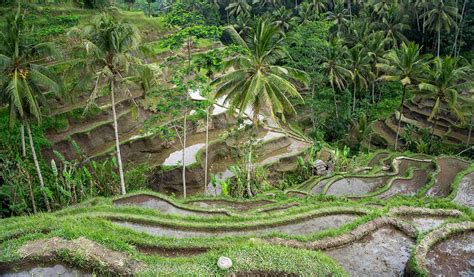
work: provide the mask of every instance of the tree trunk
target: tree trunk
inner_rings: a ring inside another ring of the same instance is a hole
[[[31,181],[30,175],[28,172],[28,178],[29,192],[32,204],[33,212],[35,214],[37,214],[36,204],[35,202],[34,193],[33,193]]]
[[[207,110],[206,119],[206,129],[205,148],[205,179],[204,190],[205,194],[207,192],[208,178],[208,157],[209,139],[209,117],[210,109],[208,106]]]
[[[457,56],[458,51],[456,51],[456,48],[458,48],[460,52],[460,39],[462,35],[463,23],[465,10],[467,2],[467,0],[465,0],[463,4],[463,8],[461,14],[461,15],[457,29],[454,43],[453,47],[453,51],[454,56]],[[458,36],[459,38],[459,46],[457,46],[458,44]]]
[[[186,175],[185,156],[185,152],[187,140],[187,110],[185,110],[184,120],[183,133],[183,141],[182,160],[182,172],[183,192],[183,196],[185,199],[187,195],[186,182]]]
[[[473,121],[474,119],[474,115],[471,115],[471,119],[469,129],[467,144],[469,146],[470,144],[472,132]]]
[[[435,129],[437,125],[437,117],[438,113],[437,112],[433,118],[434,122],[433,120],[432,128],[430,136],[429,149],[429,150],[431,153],[433,149],[432,146],[433,140],[435,133]]]
[[[31,130],[29,123],[26,123],[30,144],[32,154],[36,170],[40,184],[41,189],[43,194],[46,206],[48,212],[52,211],[51,210],[47,194],[46,195],[44,181],[39,163],[37,157],[32,135]]]
[[[152,11],[151,4],[149,1],[148,4],[149,17],[152,17]]]
[[[114,80],[113,78],[110,82],[111,106],[112,105],[113,120],[115,137],[116,150],[117,154],[117,159],[119,171],[121,194],[124,195],[126,194],[125,183],[123,168],[120,149],[120,145],[118,128],[116,111],[115,106],[114,85]]]
[[[252,143],[254,142],[250,142],[247,165],[247,193],[249,197],[252,197],[253,195],[251,189],[251,179],[252,161]]]
[[[440,55],[440,30],[438,30],[437,39],[437,57],[441,56]]]
[[[311,118],[313,130],[317,129],[316,128],[316,120],[315,109],[310,109],[312,110],[311,114]],[[313,84],[311,94],[312,101],[313,100],[315,99],[315,87]]]
[[[375,81],[373,81],[372,84],[372,104],[375,104]]]
[[[397,151],[398,141],[400,130],[401,123],[402,119],[403,109],[403,105],[406,93],[406,87],[404,84],[403,89],[403,90],[401,102],[399,109],[399,116],[397,129],[395,142],[394,146],[394,150]]]
[[[25,138],[24,129],[24,125],[22,124],[20,128],[21,137],[22,153],[22,157],[26,157],[26,149]]]
[[[352,0],[347,0],[348,9],[350,18],[352,21]]]
[[[336,92],[334,88],[334,86],[331,82],[331,85],[333,93],[333,97],[335,106],[335,110],[336,118],[340,117],[338,115],[338,109],[336,97]]]
[[[355,81],[353,84],[354,84],[353,95],[353,103],[352,110],[353,114],[355,112],[356,104],[356,95],[357,89]]]

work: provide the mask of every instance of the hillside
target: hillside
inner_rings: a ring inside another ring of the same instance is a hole
[[[294,1],[204,0],[151,1],[135,0],[14,1],[5,0],[0,3],[0,276],[370,276],[469,276],[474,274],[474,141],[472,134],[474,103],[473,54],[474,6],[468,1],[404,1],[298,0]]]

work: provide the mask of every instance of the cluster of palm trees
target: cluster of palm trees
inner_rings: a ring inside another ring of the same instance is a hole
[[[10,127],[16,127],[19,122],[22,136],[22,151],[24,156],[26,151],[23,136],[23,129],[26,125],[26,128],[30,143],[30,147],[38,178],[44,197],[44,202],[48,212],[50,207],[40,164],[35,147],[31,129],[32,124],[41,125],[44,114],[48,109],[45,94],[53,92],[58,97],[68,98],[71,91],[87,88],[92,79],[93,86],[89,103],[93,102],[101,91],[106,91],[110,94],[113,114],[113,122],[115,133],[117,160],[119,171],[121,193],[126,194],[124,175],[120,151],[119,135],[115,107],[115,94],[117,89],[127,90],[123,84],[131,65],[134,60],[132,55],[139,42],[138,32],[132,25],[121,22],[106,14],[101,15],[81,30],[71,30],[70,35],[74,46],[73,57],[69,62],[68,74],[64,74],[64,79],[50,71],[46,64],[55,62],[60,56],[52,43],[40,43],[32,46],[28,38],[28,29],[25,23],[24,15],[19,5],[16,12],[8,17],[7,24],[0,36],[3,42],[0,46],[0,99],[2,104],[8,106],[10,110]],[[63,84],[66,78],[69,83],[69,89],[67,93]],[[69,80],[66,76],[72,76],[73,80]]]

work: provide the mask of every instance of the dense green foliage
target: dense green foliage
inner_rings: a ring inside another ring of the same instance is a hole
[[[6,42],[0,50],[0,96],[2,108],[1,170],[2,216],[56,209],[96,196],[109,196],[118,192],[118,182],[132,190],[145,186],[148,167],[144,164],[128,164],[125,169],[125,183],[120,177],[121,157],[112,155],[121,147],[119,141],[101,152],[107,157],[95,160],[83,155],[74,139],[69,138],[77,153],[72,160],[50,150],[51,144],[44,135],[52,130],[68,130],[69,120],[87,120],[101,115],[105,110],[94,102],[120,91],[126,95],[132,87],[145,91],[143,99],[133,105],[129,115],[138,120],[136,107],[154,113],[144,121],[140,136],[159,136],[167,142],[174,142],[186,132],[187,122],[197,123],[205,118],[212,101],[196,102],[189,99],[186,91],[197,90],[210,99],[226,96],[232,110],[251,108],[256,111],[253,121],[258,125],[258,111],[268,114],[289,129],[298,129],[317,145],[329,144],[342,162],[338,167],[346,169],[348,161],[369,149],[376,120],[387,120],[398,110],[403,112],[403,104],[415,97],[436,100],[428,120],[432,127],[429,132],[409,124],[399,136],[406,149],[428,154],[461,154],[472,158],[473,152],[465,141],[455,145],[437,137],[435,130],[446,110],[457,119],[450,128],[472,128],[472,63],[474,38],[473,31],[474,18],[471,1],[262,1],[234,0],[123,1],[89,0],[64,3],[31,2],[19,4],[3,0],[0,4],[0,11],[6,15],[0,18],[1,38]],[[267,189],[265,172],[251,174],[252,149],[250,144],[244,159],[234,170],[241,177],[230,191],[239,196],[251,196],[250,182],[258,193]],[[308,160],[301,160],[298,174],[281,181],[285,188],[310,177]],[[32,146],[22,146],[23,126],[32,128]],[[85,96],[90,98],[85,105],[54,112]],[[196,112],[190,117],[182,116],[192,110]]]

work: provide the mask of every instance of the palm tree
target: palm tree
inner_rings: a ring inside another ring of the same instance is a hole
[[[298,8],[298,12],[294,19],[298,24],[303,24],[307,21],[313,19],[314,15],[314,12],[312,6],[307,2],[303,2]]]
[[[345,9],[343,4],[340,3],[336,3],[333,10],[328,12],[327,15],[328,20],[330,20],[334,22],[334,23],[337,27],[337,33],[340,34],[343,28],[347,25],[349,21],[347,13],[347,9]]]
[[[427,17],[424,25],[437,33],[437,56],[439,57],[440,53],[441,43],[441,30],[450,31],[452,27],[458,28],[456,22],[458,16],[458,11],[457,7],[450,5],[450,1],[438,0],[434,0],[428,5],[427,11],[422,15]]]
[[[149,17],[152,17],[152,4],[156,2],[156,0],[147,0],[148,12]]]
[[[328,1],[326,0],[312,0],[310,3],[314,12],[317,14],[319,14],[323,12],[327,11],[328,7]]]
[[[385,61],[382,63],[377,64],[377,67],[382,70],[385,74],[380,78],[386,81],[393,81],[400,82],[403,88],[401,101],[399,108],[399,116],[395,142],[394,147],[395,151],[397,150],[399,133],[402,119],[403,105],[406,96],[407,88],[410,88],[414,86],[416,82],[420,81],[423,75],[428,69],[427,61],[428,57],[421,54],[421,48],[411,41],[409,44],[403,43],[399,49],[395,48],[388,52],[384,57]]]
[[[430,142],[430,147],[431,144],[439,113],[443,103],[447,103],[450,111],[464,124],[465,119],[458,101],[459,95],[458,91],[463,87],[472,88],[473,82],[469,78],[468,74],[469,68],[458,64],[459,60],[458,58],[450,57],[441,58],[437,57],[432,61],[432,65],[426,81],[419,84],[418,86],[422,93],[425,93],[424,97],[434,98],[435,102],[429,120],[433,122],[432,131]]]
[[[380,74],[377,64],[380,63],[387,52],[387,46],[390,42],[390,39],[386,38],[382,31],[378,31],[373,33],[369,35],[367,42],[365,45],[365,50],[367,53],[370,60],[372,70],[371,89],[372,99],[372,103],[375,103],[375,85],[378,78]]]
[[[278,119],[285,121],[285,113],[296,113],[294,106],[290,101],[290,97],[296,97],[302,99],[295,86],[290,80],[307,84],[309,79],[304,72],[290,67],[275,65],[278,60],[285,56],[285,52],[282,44],[283,39],[276,25],[270,23],[265,20],[260,19],[255,27],[247,37],[243,38],[231,27],[227,28],[227,32],[233,37],[235,42],[247,50],[247,55],[241,54],[230,59],[227,64],[227,69],[233,68],[233,70],[224,70],[224,74],[213,81],[212,85],[216,86],[216,93],[215,98],[225,97],[225,102],[230,104],[229,111],[239,110],[241,114],[247,109],[251,109],[253,114],[252,118],[255,129],[258,125],[258,116],[261,112],[278,121]],[[250,185],[250,176],[247,175],[247,195],[252,196]],[[248,175],[250,171],[252,153],[250,149],[248,160]]]
[[[292,18],[293,20],[292,12],[284,7],[280,7],[280,8],[276,10],[272,13],[274,20],[275,25],[283,31],[285,32],[289,29]]]
[[[233,1],[229,3],[229,5],[225,8],[229,13],[229,15],[239,16],[240,15],[250,15],[250,10],[251,12],[252,7],[248,2],[247,0],[233,0]]]
[[[353,88],[353,95],[352,112],[355,112],[357,91],[359,89],[363,89],[368,87],[368,80],[371,76],[370,58],[369,57],[362,46],[363,45],[357,45],[352,48],[349,51],[348,67],[351,72],[351,77]]]
[[[90,66],[91,73],[95,75],[95,83],[90,98],[90,105],[97,97],[101,86],[105,84],[110,92],[117,159],[120,181],[121,193],[125,194],[126,190],[120,147],[119,135],[115,105],[115,97],[116,87],[121,85],[124,80],[123,75],[128,74],[132,58],[132,52],[137,48],[139,40],[138,32],[132,25],[118,21],[113,17],[104,13],[94,18],[93,22],[86,26],[78,39],[82,56]]]
[[[321,56],[323,71],[326,73],[329,84],[330,83],[333,93],[336,117],[339,117],[338,113],[338,109],[336,96],[336,92],[335,88],[337,87],[339,91],[345,90],[347,83],[347,78],[350,78],[353,74],[346,68],[347,54],[348,51],[340,39],[334,38],[326,45]]]
[[[19,120],[22,125],[26,127],[33,159],[47,210],[51,210],[47,194],[46,194],[44,181],[36,152],[30,123],[35,122],[41,125],[42,117],[41,105],[45,103],[42,88],[48,88],[48,90],[59,95],[62,91],[62,86],[60,82],[48,68],[38,63],[50,61],[56,56],[56,52],[50,43],[42,43],[31,46],[30,41],[26,39],[27,30],[25,21],[19,5],[16,13],[9,16],[4,30],[0,35],[3,41],[0,45],[0,99],[8,103],[10,110],[9,124],[12,128]],[[22,138],[22,150],[25,151],[24,138]]]
[[[376,24],[378,30],[384,31],[386,38],[389,38],[392,42],[394,48],[401,42],[406,42],[409,40],[404,36],[404,31],[410,29],[410,27],[407,23],[407,15],[403,14],[397,6],[393,6],[387,10],[383,17],[381,22]]]

